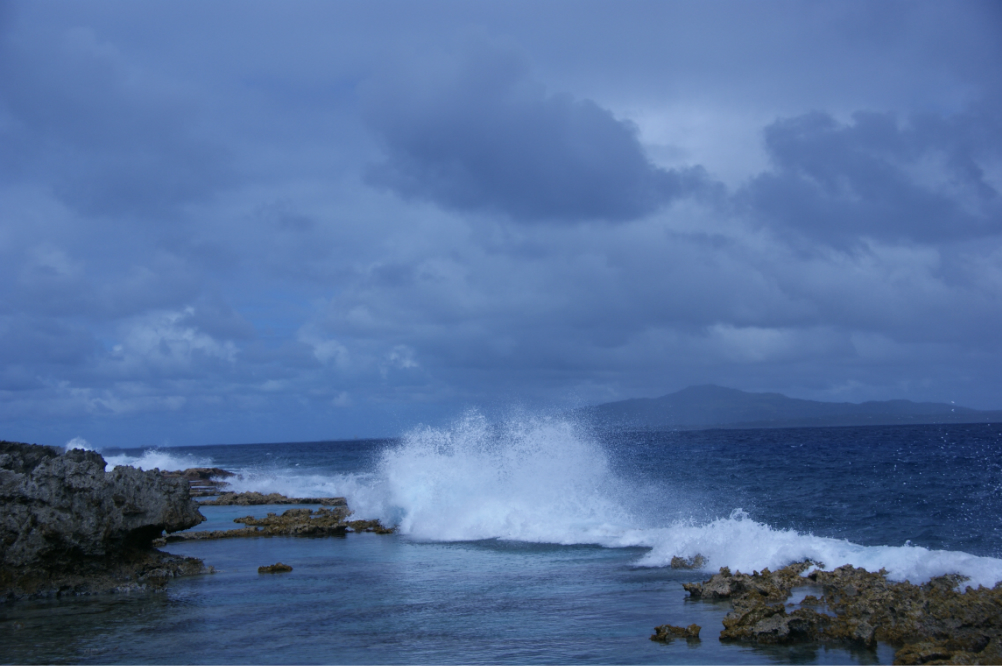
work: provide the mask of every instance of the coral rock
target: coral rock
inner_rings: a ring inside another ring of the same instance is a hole
[[[317,504],[326,506],[341,507],[348,506],[344,497],[312,498],[291,498],[278,493],[263,494],[259,492],[250,491],[239,493],[227,492],[212,500],[202,501],[203,505],[221,506],[226,505],[251,506],[273,504],[277,505],[300,504]]]
[[[80,450],[62,451],[56,448],[0,441],[0,600],[67,594],[81,594],[159,586],[168,578],[202,571],[202,562],[156,552],[150,544],[163,533],[187,529],[205,520],[190,497],[188,483],[180,478],[166,478],[157,471],[143,471],[130,467],[117,467],[108,473],[104,459],[97,452]]]
[[[1001,587],[957,590],[964,579],[956,574],[935,578],[923,585],[889,582],[884,571],[870,572],[847,565],[831,571],[816,571],[803,575],[813,563],[801,562],[774,572],[765,570],[748,575],[723,569],[706,582],[683,585],[693,598],[730,599],[734,610],[724,618],[721,639],[767,643],[789,643],[811,641],[847,642],[873,646],[880,640],[900,648],[895,657],[896,663],[1000,663],[1001,629]],[[797,609],[790,611],[781,603],[788,599],[792,589],[806,586],[821,587],[823,597],[807,596]]]
[[[684,638],[689,641],[694,640],[699,640],[699,635],[701,627],[695,624],[692,624],[684,628],[667,624],[658,626],[654,628],[655,634],[649,638],[654,641],[668,642],[677,638]]]
[[[670,563],[670,568],[675,569],[697,569],[703,567],[706,563],[706,558],[698,554],[693,557],[684,559],[683,557],[673,556]]]
[[[290,566],[279,562],[272,565],[262,566],[258,568],[258,574],[271,573],[278,573],[289,572],[294,569]]]
[[[362,520],[345,522],[350,512],[345,506],[323,507],[316,510],[302,508],[290,509],[279,515],[270,512],[263,518],[248,516],[235,519],[235,523],[244,524],[245,528],[183,533],[166,537],[167,542],[179,541],[250,537],[292,536],[305,537],[343,536],[350,528],[357,532],[368,531],[380,534],[393,534],[395,529],[384,527],[378,520]]]

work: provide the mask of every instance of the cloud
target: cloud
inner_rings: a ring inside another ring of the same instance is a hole
[[[951,399],[977,407],[999,402],[1000,327],[998,8],[972,3],[796,3],[778,8],[737,2],[726,11],[699,3],[520,4],[400,6],[393,22],[367,4],[238,10],[223,2],[180,13],[167,4],[23,3],[0,34],[0,301],[0,413],[12,436],[63,443],[74,436],[121,444],[310,439],[395,432],[474,405],[556,405],[663,393],[693,383],[711,382],[809,397]],[[474,25],[487,45],[449,50],[450,39]]]
[[[569,94],[553,94],[531,78],[524,61],[508,52],[488,47],[469,49],[457,63],[431,67],[375,82],[367,90],[365,112],[370,125],[382,140],[387,158],[369,169],[367,182],[393,191],[406,198],[425,199],[449,209],[494,211],[522,221],[631,220],[648,214],[675,199],[695,193],[709,186],[703,169],[666,170],[655,167],[647,158],[638,139],[636,127],[588,99],[577,99]]]
[[[998,235],[1000,231],[1000,193],[992,175],[999,165],[1000,113],[981,104],[964,113],[947,116],[914,114],[903,124],[891,113],[855,112],[850,123],[840,123],[827,113],[815,112],[776,121],[763,131],[772,168],[754,178],[737,198],[755,218],[772,227],[843,246],[863,237],[888,241],[916,241],[928,243]]]
[[[230,339],[221,341],[194,327],[191,322],[195,317],[195,308],[189,307],[183,310],[154,313],[137,318],[129,323],[123,332],[120,342],[111,349],[111,357],[121,364],[121,371],[143,375],[151,370],[172,375],[193,372],[201,374],[220,362],[231,364],[236,360],[238,349]]]
[[[185,90],[139,68],[113,45],[104,41],[90,28],[75,27],[56,31],[16,31],[6,35],[0,46],[0,146],[7,157],[0,173],[8,178],[44,181],[62,201],[89,215],[129,215],[147,218],[174,212],[185,204],[203,200],[234,179],[227,152],[209,138],[199,136],[197,108]]]

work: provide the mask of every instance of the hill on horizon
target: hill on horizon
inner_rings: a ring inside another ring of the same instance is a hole
[[[919,403],[907,400],[870,401],[861,403],[813,401],[793,398],[777,393],[755,393],[713,385],[692,386],[658,398],[638,398],[600,404],[575,410],[575,414],[605,426],[630,427],[648,430],[672,429],[754,428],[966,423],[1000,423],[1001,411],[977,410],[947,403]]]

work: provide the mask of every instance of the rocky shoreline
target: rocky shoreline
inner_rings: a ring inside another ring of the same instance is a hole
[[[955,575],[937,577],[922,585],[888,581],[884,570],[875,573],[847,565],[825,572],[814,561],[791,564],[773,573],[767,569],[746,575],[723,568],[705,582],[682,585],[692,599],[729,600],[733,609],[724,619],[720,640],[773,644],[808,643],[855,644],[873,647],[880,641],[896,647],[895,664],[1001,664],[1001,586],[958,589],[965,579]],[[680,637],[699,637],[700,626],[692,625],[685,630],[667,624],[656,628],[652,640],[668,641]],[[795,589],[805,593],[796,604],[790,601]]]
[[[343,504],[334,508],[323,507],[315,510],[303,508],[289,509],[281,514],[269,513],[264,518],[256,518],[249,516],[234,519],[234,523],[243,524],[244,528],[187,532],[169,535],[155,541],[155,545],[165,545],[172,542],[209,540],[231,538],[243,538],[285,536],[290,537],[315,537],[342,536],[349,532],[372,532],[380,534],[391,534],[395,532],[394,527],[386,528],[377,520],[346,520],[351,513]]]
[[[348,532],[394,533],[375,520],[353,520],[345,498],[290,498],[275,494],[225,492],[225,480],[233,473],[213,467],[163,473],[119,466],[109,472],[99,453],[0,441],[0,601],[160,589],[172,578],[211,572],[200,560],[157,551],[156,546],[181,541],[278,536],[313,537],[345,536]],[[706,581],[682,585],[693,600],[729,601],[732,609],[723,620],[719,640],[767,644],[851,644],[873,647],[880,642],[896,647],[895,664],[1001,663],[1001,586],[960,589],[964,579],[950,574],[921,585],[888,581],[884,571],[870,572],[847,565],[827,572],[821,563],[800,562],[775,571],[766,569],[748,574],[723,569]],[[249,506],[315,503],[319,508],[293,508],[259,518],[247,516],[233,520],[244,527],[226,530],[185,531],[205,521],[198,508],[204,505]],[[693,623],[689,627],[659,626],[651,638],[657,641],[699,641],[701,628]],[[690,559],[672,558],[673,569],[700,569],[707,561],[699,555]],[[264,568],[266,573],[290,570],[279,562]],[[192,495],[211,492],[215,499],[198,502]]]
[[[344,498],[291,498],[276,494],[220,492],[234,473],[217,468],[196,468],[180,471],[147,471],[120,466],[106,472],[106,461],[96,452],[0,441],[0,549],[0,603],[27,599],[160,589],[172,578],[213,572],[201,560],[169,554],[155,549],[170,542],[227,538],[284,536],[313,537],[342,536],[351,531],[389,534],[395,531],[374,520],[348,520],[351,513]],[[184,532],[206,520],[198,508],[204,505],[264,505],[319,504],[318,510],[296,508],[259,518],[248,516],[236,520],[243,528],[194,532]],[[212,500],[195,501],[196,496],[214,496]]]
[[[230,506],[234,505],[241,506],[307,504],[317,504],[325,506],[346,507],[347,503],[344,497],[310,498],[291,498],[278,493],[263,494],[255,491],[237,493],[225,491],[212,499],[200,501],[201,506]]]
[[[123,466],[107,472],[105,460],[96,452],[80,450],[63,451],[50,447],[0,441],[0,592],[0,601],[162,588],[170,578],[207,572],[202,561],[156,551],[151,542],[165,532],[171,533],[193,527],[204,520],[190,494],[187,481]]]

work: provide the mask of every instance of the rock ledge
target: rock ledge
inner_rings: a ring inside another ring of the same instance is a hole
[[[152,549],[151,542],[163,533],[187,529],[205,520],[190,497],[188,481],[177,478],[166,478],[156,471],[143,471],[130,467],[118,467],[107,473],[105,460],[96,452],[79,450],[64,451],[48,447],[0,440],[0,600],[127,591],[162,587],[172,577],[205,572],[205,567],[199,560],[171,555]]]

